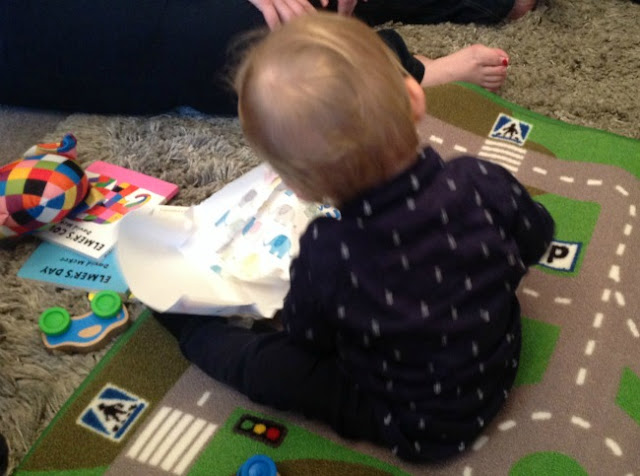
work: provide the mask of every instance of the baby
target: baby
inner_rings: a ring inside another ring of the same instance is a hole
[[[341,210],[341,220],[325,217],[313,220],[300,240],[300,253],[291,266],[291,286],[280,313],[284,330],[235,328],[220,318],[159,315],[160,321],[178,337],[184,355],[211,376],[234,387],[258,402],[326,421],[342,436],[374,440],[408,461],[440,461],[465,450],[502,407],[517,373],[521,339],[520,309],[515,291],[524,274],[542,255],[553,237],[554,225],[550,216],[504,168],[472,157],[462,157],[445,163],[432,148],[419,149],[415,123],[425,115],[425,94],[373,30],[358,21],[332,14],[319,13],[298,18],[264,39],[250,50],[236,77],[240,122],[251,145],[280,175],[284,182],[303,199],[336,205]]]

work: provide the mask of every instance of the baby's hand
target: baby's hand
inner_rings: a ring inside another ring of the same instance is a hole
[[[254,6],[260,10],[269,28],[272,30],[279,28],[282,24],[296,17],[309,13],[314,12],[315,8],[310,4],[308,0],[249,0]],[[323,0],[322,2],[323,6],[329,0]],[[355,0],[348,0],[351,1],[355,3]]]

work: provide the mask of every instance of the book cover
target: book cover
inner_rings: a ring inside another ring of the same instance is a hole
[[[37,234],[43,240],[63,246],[94,259],[101,259],[112,249],[116,241],[116,230],[120,219],[128,213],[141,207],[152,207],[167,202],[178,192],[178,186],[148,175],[101,161],[97,161],[89,165],[85,170],[91,185],[90,194],[84,205],[78,207],[60,222],[49,229]]]
[[[63,247],[45,242],[37,247],[18,272],[18,277],[52,283],[62,287],[71,287],[84,289],[91,291],[111,290],[123,293],[127,291],[128,287],[120,271],[115,256],[115,252],[110,252],[100,261],[92,259]]]

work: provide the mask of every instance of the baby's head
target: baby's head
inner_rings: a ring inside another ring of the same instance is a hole
[[[251,49],[237,73],[235,85],[239,98],[239,115],[245,135],[260,157],[268,161],[290,187],[304,199],[340,204],[396,175],[414,160],[418,143],[415,122],[424,112],[424,96],[419,84],[405,72],[394,55],[374,31],[358,20],[327,13],[316,13],[294,20],[268,36]]]

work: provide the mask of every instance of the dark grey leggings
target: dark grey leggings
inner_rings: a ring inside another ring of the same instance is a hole
[[[435,24],[443,22],[493,24],[502,21],[512,9],[515,0],[369,0],[358,2],[355,12],[355,15],[372,25],[376,25],[389,21],[395,21],[412,24]]]
[[[260,330],[235,327],[227,324],[226,319],[213,316],[195,316],[175,314],[155,314],[155,318],[177,338],[183,355],[211,377],[236,389],[256,402],[282,410],[298,412],[308,417],[326,422],[340,434],[346,437],[369,440],[377,443],[381,443],[375,422],[379,420],[375,415],[374,402],[369,396],[359,391],[340,369],[335,355],[314,353],[297,345],[284,333],[263,325]]]
[[[211,114],[236,114],[235,96],[230,87],[228,65],[234,63],[232,46],[239,34],[264,26],[263,15],[247,0],[114,0],[0,0],[0,104],[100,113],[143,114],[162,112],[177,106],[187,105]],[[514,0],[369,0],[359,2],[357,14],[371,23],[395,19],[409,22],[464,21],[496,21]],[[398,54],[406,69],[420,81],[424,68],[407,52],[403,40],[397,35],[388,34],[382,37]]]

